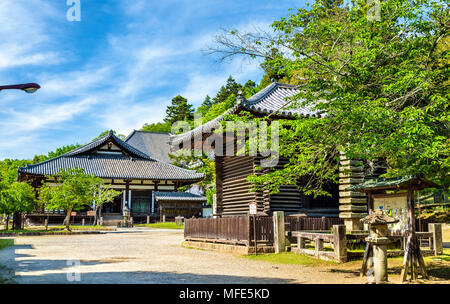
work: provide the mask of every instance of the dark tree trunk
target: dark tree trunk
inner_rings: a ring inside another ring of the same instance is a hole
[[[5,221],[5,227],[7,231],[9,227],[9,214],[6,214]]]
[[[13,215],[13,229],[18,230],[22,229],[21,228],[22,220],[22,215],[21,213],[16,211]]]
[[[68,231],[72,231],[70,229],[70,222],[72,209],[68,209],[70,210],[67,210],[67,212],[63,225],[65,225],[65,227]]]
[[[100,206],[97,206],[96,204],[95,209],[94,222],[93,224],[94,226],[98,224],[99,214]]]

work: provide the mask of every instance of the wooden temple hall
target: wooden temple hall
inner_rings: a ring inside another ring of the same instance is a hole
[[[231,109],[215,119],[186,133],[169,137],[173,152],[180,149],[193,149],[203,146],[203,150],[215,149],[216,181],[216,215],[223,216],[245,215],[249,213],[249,203],[256,203],[258,213],[271,215],[275,211],[284,211],[286,215],[300,214],[318,217],[339,217],[339,188],[337,184],[328,184],[328,191],[332,193],[332,197],[325,196],[316,198],[306,195],[298,190],[297,185],[285,185],[278,194],[271,194],[261,191],[249,192],[251,184],[246,180],[249,175],[256,174],[264,174],[256,169],[260,164],[262,157],[246,156],[219,156],[227,154],[222,151],[219,155],[212,139],[207,139],[219,126],[225,115],[230,114],[239,114],[243,111],[249,112],[256,117],[262,117],[271,114],[271,119],[293,119],[295,114],[302,116],[317,115],[308,109],[304,108],[284,110],[283,108],[287,103],[286,99],[300,93],[296,86],[274,82],[264,89],[247,100],[242,96],[238,96],[236,105]],[[224,146],[235,145],[235,137],[226,133],[223,137]],[[281,159],[273,169],[281,168],[287,161]],[[299,183],[304,182],[303,178],[299,177]],[[195,139],[201,139],[201,143]]]
[[[40,163],[18,168],[18,181],[26,181],[36,188],[40,187],[43,180],[51,184],[52,180],[49,176],[55,175],[60,169],[79,168],[84,169],[85,173],[95,175],[103,179],[115,189],[122,192],[114,201],[103,205],[101,210],[103,218],[121,218],[125,205],[131,212],[131,216],[135,218],[150,216],[154,220],[158,220],[164,215],[169,219],[176,216],[195,217],[202,216],[202,205],[206,202],[206,198],[196,194],[182,192],[177,194],[178,187],[202,181],[203,175],[193,171],[174,166],[168,163],[168,133],[158,133],[135,131],[124,141],[115,136],[111,130],[108,134],[88,144],[71,151],[63,155]],[[89,210],[93,209],[93,202],[87,202],[85,210],[76,213],[81,214],[89,214]],[[44,216],[44,209],[33,216]]]

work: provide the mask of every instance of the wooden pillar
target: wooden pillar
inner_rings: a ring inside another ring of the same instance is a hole
[[[317,238],[315,240],[315,253],[316,257],[319,257],[320,255],[320,251],[323,251],[323,239]]]
[[[334,251],[336,259],[340,262],[346,262],[347,260],[347,247],[346,230],[346,226],[344,225],[333,225],[334,243]]]
[[[285,252],[286,241],[285,230],[284,216],[284,212],[282,211],[277,211],[273,213],[274,236],[274,245],[275,253]]]
[[[130,181],[126,180],[128,181],[124,181],[126,182],[125,191],[125,199],[127,208],[130,209],[129,198],[130,200],[129,193],[129,187]]]
[[[216,181],[216,208],[217,214],[218,216],[222,216],[223,208],[223,175],[222,177],[223,171],[223,157],[221,156],[216,156],[215,161]]]

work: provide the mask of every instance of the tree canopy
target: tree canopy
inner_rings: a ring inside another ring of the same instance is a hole
[[[177,121],[189,121],[193,120],[194,116],[193,117],[194,111],[192,105],[188,103],[187,99],[181,96],[182,95],[178,95],[172,99],[172,104],[167,107],[166,112],[166,116],[164,122],[172,124]]]
[[[309,106],[322,117],[299,118],[291,121],[281,121],[280,155],[290,160],[283,170],[250,178],[252,183],[276,192],[282,184],[295,183],[299,176],[309,176],[309,183],[301,187],[306,193],[323,194],[323,183],[330,180],[337,181],[339,157],[341,150],[349,158],[368,160],[384,159],[388,165],[386,176],[396,176],[418,174],[439,182],[447,189],[450,185],[449,168],[449,80],[449,48],[448,44],[449,14],[448,5],[443,1],[407,0],[387,0],[379,2],[380,19],[373,15],[367,1],[352,1],[352,6],[344,6],[341,1],[326,1],[318,0],[312,6],[299,9],[272,24],[273,33],[241,33],[236,31],[217,37],[217,51],[224,57],[237,56],[263,57],[266,71],[300,87],[301,92],[293,98],[290,105],[294,107]]]

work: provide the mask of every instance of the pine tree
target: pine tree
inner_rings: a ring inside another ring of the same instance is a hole
[[[192,105],[188,103],[187,99],[179,95],[172,99],[172,104],[166,108],[166,117],[164,120],[164,122],[171,124],[177,121],[189,121],[193,120],[194,109]]]
[[[213,99],[213,104],[217,104],[223,102],[225,102],[228,97],[232,94],[236,95],[237,97],[239,91],[242,90],[242,85],[236,82],[231,76],[228,77],[226,85],[221,87],[217,94]]]

